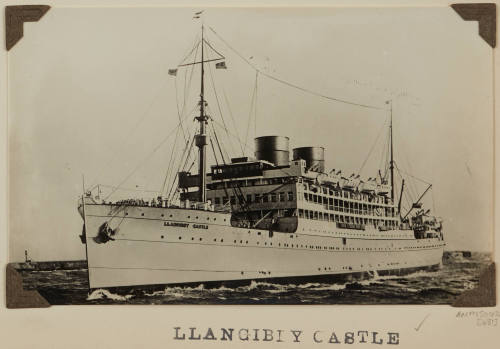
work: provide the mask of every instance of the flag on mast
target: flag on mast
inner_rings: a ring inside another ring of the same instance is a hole
[[[176,76],[177,74],[177,70],[179,69],[169,69],[168,72],[169,75]]]
[[[227,69],[227,67],[225,61],[217,63],[216,64],[216,69]]]

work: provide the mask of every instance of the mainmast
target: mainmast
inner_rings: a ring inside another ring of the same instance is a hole
[[[200,108],[200,115],[196,119],[200,125],[199,133],[195,137],[196,145],[199,149],[199,162],[198,160],[199,168],[198,172],[199,182],[199,202],[206,202],[206,156],[205,147],[208,143],[208,138],[206,134],[206,126],[208,118],[205,114],[204,85],[204,28],[202,24],[201,51],[201,77]]]
[[[393,132],[392,103],[392,99],[390,102],[390,167],[391,187],[391,199],[394,204],[394,169],[393,148]]]

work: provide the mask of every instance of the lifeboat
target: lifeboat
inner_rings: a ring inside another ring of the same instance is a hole
[[[360,179],[354,178],[347,178],[346,180],[345,178],[345,183],[343,185],[344,188],[349,189],[353,189],[357,188],[360,184],[361,183]]]
[[[389,185],[385,184],[381,184],[383,185],[378,185],[376,191],[377,194],[387,194],[389,193],[391,189]]]
[[[376,182],[372,181],[367,181],[369,182],[362,182],[359,187],[359,190],[364,193],[369,193],[371,194],[376,192],[377,186]]]

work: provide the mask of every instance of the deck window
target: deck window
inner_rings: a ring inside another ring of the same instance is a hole
[[[277,195],[276,193],[272,193],[271,196],[271,202],[276,202],[277,200]]]

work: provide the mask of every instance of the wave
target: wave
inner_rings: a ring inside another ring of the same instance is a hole
[[[88,295],[87,300],[89,301],[94,300],[109,299],[117,301],[126,301],[133,297],[133,295],[126,295],[124,296],[112,293],[105,289],[97,289],[92,292],[92,293]]]

